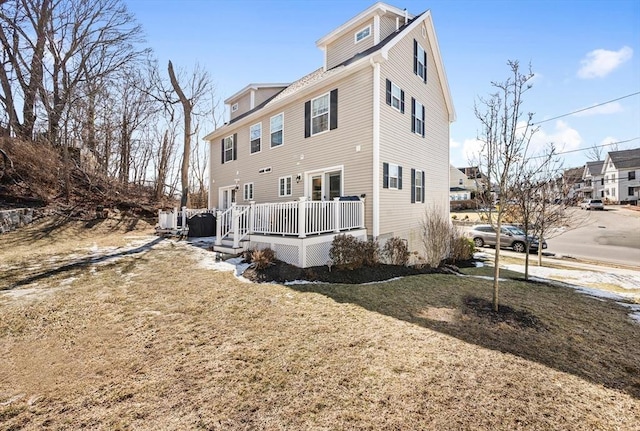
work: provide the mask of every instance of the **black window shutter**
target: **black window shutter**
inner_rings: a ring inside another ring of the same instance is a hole
[[[425,181],[425,172],[423,169],[422,174],[422,197],[421,202],[424,203],[425,201],[426,188]]]
[[[418,70],[417,66],[418,62],[418,45],[416,40],[414,38],[413,45],[414,49],[413,68],[414,74],[417,74],[417,70]]]
[[[310,136],[311,116],[311,101],[306,101],[304,107],[304,135],[306,139]]]
[[[225,162],[225,154],[224,141],[224,137],[221,141],[221,163],[224,164]]]
[[[237,160],[237,133],[234,133],[233,138],[233,160]]]
[[[405,101],[404,92],[405,91],[401,90],[401,98],[400,109],[401,113],[404,113],[405,109]]]
[[[398,166],[398,189],[401,190],[402,190],[402,167],[400,166]]]
[[[387,105],[391,105],[391,81],[388,79],[386,79],[386,103]]]
[[[389,167],[388,163],[383,163],[383,188],[388,188],[389,186]]]
[[[411,203],[415,203],[416,199],[415,177],[416,171],[415,173],[415,169],[412,168],[411,171]]]
[[[338,126],[338,89],[335,89],[330,92],[330,118],[329,125],[330,130],[336,129]]]
[[[423,59],[424,69],[424,74],[423,79],[425,84],[427,81],[427,53],[425,49],[424,51]]]
[[[414,133],[415,133],[415,114],[416,116],[415,109],[415,100],[412,96],[411,101],[411,132]]]
[[[423,125],[422,130],[422,136],[424,139],[425,135],[426,124],[425,115],[425,107],[426,106],[422,105],[422,121]]]

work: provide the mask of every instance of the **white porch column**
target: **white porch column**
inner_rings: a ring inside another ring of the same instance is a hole
[[[334,230],[335,234],[340,232],[341,218],[341,209],[339,197],[335,197],[333,200],[334,204]]]
[[[299,238],[306,238],[306,197],[300,197],[298,204],[298,228]]]
[[[222,242],[222,211],[218,209],[217,211],[216,209],[216,236],[215,245],[221,246]]]
[[[237,208],[235,203],[232,204],[231,217],[232,215],[233,248],[238,248],[239,246],[239,241],[240,237],[239,232],[239,218],[237,212]]]
[[[365,198],[360,198],[360,204],[359,208],[360,214],[360,222],[359,226],[360,228],[364,228],[365,226]]]

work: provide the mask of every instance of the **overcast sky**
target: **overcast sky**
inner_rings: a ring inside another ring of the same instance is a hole
[[[507,59],[518,60],[525,65],[531,63],[535,75],[533,88],[526,96],[526,110],[535,113],[534,122],[542,122],[535,139],[538,146],[552,140],[561,151],[572,151],[565,155],[565,166],[578,166],[586,162],[586,151],[573,151],[616,141],[632,141],[619,144],[619,149],[640,148],[640,93],[640,76],[640,0],[576,1],[437,0],[431,1],[395,0],[386,2],[416,15],[430,8],[457,115],[457,121],[451,125],[451,163],[458,167],[468,165],[470,152],[475,148],[479,125],[473,114],[474,102],[491,91],[490,81],[502,81],[508,77]],[[368,0],[190,0],[124,0],[145,29],[148,42],[163,66],[170,58],[176,66],[191,68],[197,62],[210,72],[217,87],[217,96],[223,100],[251,82],[291,82],[322,66],[323,56],[314,42],[375,3]],[[553,119],[558,116],[628,95],[618,101],[574,115]]]

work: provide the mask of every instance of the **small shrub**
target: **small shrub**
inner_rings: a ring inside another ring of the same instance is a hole
[[[473,240],[460,236],[453,235],[451,239],[451,245],[450,260],[454,262],[470,260],[475,252],[475,246]]]
[[[392,237],[387,240],[383,248],[382,253],[385,258],[390,264],[397,265],[405,265],[408,263],[410,254],[407,246],[406,241],[398,237]]]
[[[451,216],[452,220],[457,220],[458,216],[457,218],[457,214],[456,216],[455,214]]]
[[[254,265],[257,270],[262,270],[273,264],[275,260],[275,253],[271,248],[259,249],[261,250],[256,249],[251,252],[251,261]]]
[[[363,266],[371,267],[378,266],[380,262],[380,248],[378,242],[375,240],[371,239],[366,241],[359,241],[357,251],[361,254],[360,258],[362,261]]]
[[[339,269],[347,269],[351,270],[359,268],[363,265],[361,253],[356,252],[361,242],[356,238],[350,235],[341,234],[334,237],[329,253],[329,256],[334,265]]]

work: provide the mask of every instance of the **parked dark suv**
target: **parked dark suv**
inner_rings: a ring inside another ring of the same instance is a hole
[[[526,248],[525,243],[527,240],[524,232],[518,227],[510,225],[503,225],[501,228],[501,248],[511,248],[517,252],[525,252]],[[496,233],[493,227],[488,225],[474,225],[468,235],[471,239],[472,238],[476,247],[482,247],[486,245],[492,246],[496,246]],[[529,235],[528,240],[530,250],[537,250],[539,246],[538,238]],[[543,250],[547,248],[547,243],[543,241],[542,246]]]

